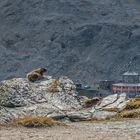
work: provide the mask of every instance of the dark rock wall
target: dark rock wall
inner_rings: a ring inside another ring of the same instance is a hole
[[[48,68],[48,74],[52,75],[67,75],[71,78],[76,79],[80,79],[91,85],[99,79],[110,79],[112,80],[119,79],[121,74],[125,71],[132,70],[140,72],[140,0],[64,0],[0,0],[0,80],[16,77],[24,77],[27,72],[34,68],[42,66]]]

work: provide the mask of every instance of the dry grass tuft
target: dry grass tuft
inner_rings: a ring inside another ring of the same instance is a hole
[[[120,113],[119,116],[121,118],[139,118],[140,116],[140,112],[136,111],[124,111]]]
[[[59,81],[55,79],[56,80],[53,80],[50,88],[50,92],[54,93],[59,92],[58,86],[59,82]]]
[[[117,114],[116,118],[139,118],[140,116],[140,97],[135,97],[137,98],[132,98],[127,104],[126,108],[121,112]]]
[[[140,97],[136,97],[138,98],[134,98],[132,99],[128,102],[126,107],[125,110],[129,110],[138,109],[140,108]]]
[[[0,127],[1,127],[5,126],[5,124],[0,122]]]
[[[115,112],[119,112],[118,108],[103,108],[102,111]]]
[[[62,126],[66,125],[62,123],[54,120],[50,118],[42,116],[25,116],[22,118],[17,119],[12,122],[12,125],[19,125],[27,127],[41,127],[50,126],[48,127],[55,126],[60,126],[64,125]]]

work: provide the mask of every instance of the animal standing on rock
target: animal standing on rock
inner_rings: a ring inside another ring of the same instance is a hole
[[[101,97],[95,97],[91,99],[87,99],[84,101],[84,105],[82,105],[86,108],[91,107],[96,105],[101,101]]]
[[[44,78],[43,76],[44,74],[47,70],[44,68],[40,68],[36,69],[27,74],[27,77],[29,81],[34,82],[40,80]]]

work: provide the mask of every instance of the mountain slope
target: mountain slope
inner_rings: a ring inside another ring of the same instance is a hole
[[[124,1],[116,0],[13,0],[0,0],[0,67],[0,79],[7,79],[13,77],[18,77],[25,76],[26,73],[32,69],[40,66],[48,68],[48,74],[59,75],[67,75],[74,79],[79,79],[91,85],[96,81],[100,79],[110,79],[112,80],[119,79],[121,74],[125,71],[132,70],[139,72],[140,64],[140,4],[139,0],[122,0]]]

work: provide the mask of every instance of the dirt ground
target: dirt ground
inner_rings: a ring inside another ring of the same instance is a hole
[[[68,124],[68,127],[62,127],[42,128],[37,128],[13,127],[0,127],[0,140],[140,140],[140,120],[127,120],[125,121],[105,122],[98,122],[100,123],[94,122],[86,122],[72,123]]]

